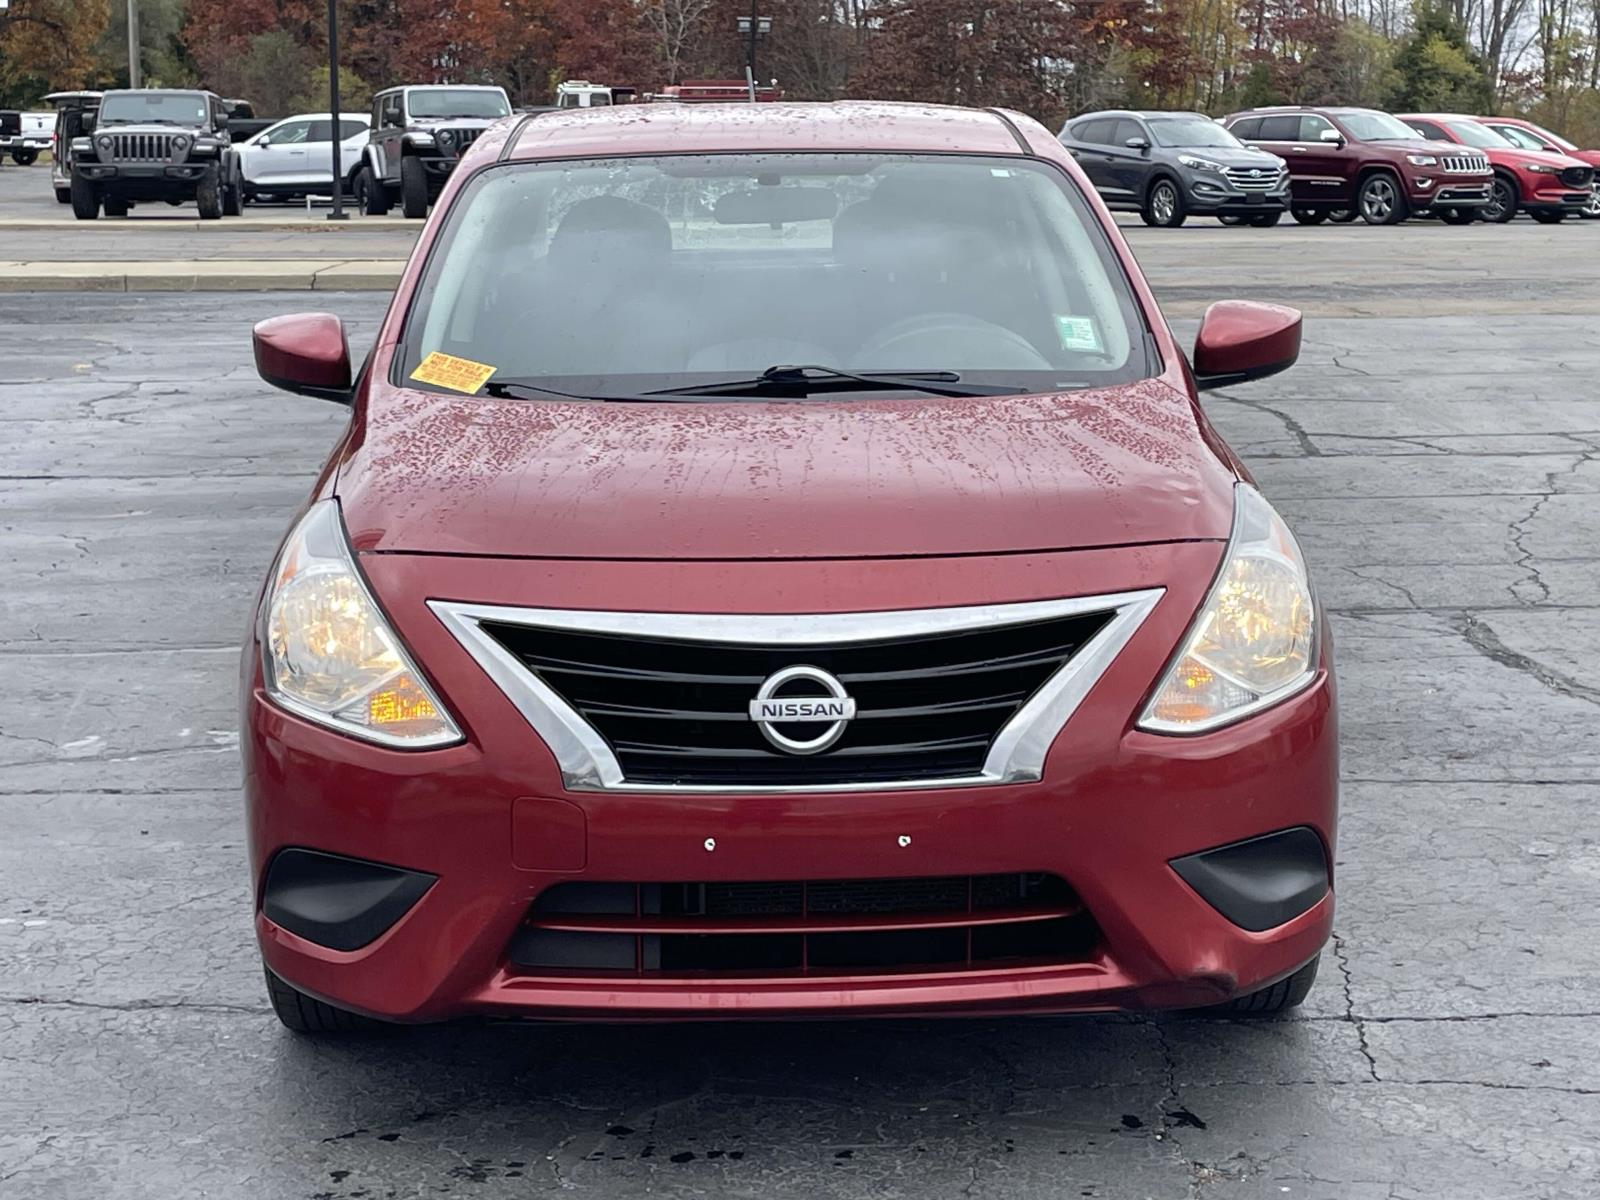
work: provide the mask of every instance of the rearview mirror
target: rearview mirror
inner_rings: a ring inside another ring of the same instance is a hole
[[[838,214],[839,205],[838,196],[830,188],[805,186],[759,186],[753,189],[724,193],[714,204],[713,213],[716,223],[724,225],[769,225],[775,227],[794,222],[830,220]]]
[[[1345,138],[1338,130],[1330,128],[1325,128],[1320,131],[1319,136],[1320,141],[1326,143],[1336,143],[1342,147],[1345,143]]]
[[[1302,314],[1298,310],[1284,306],[1246,301],[1223,301],[1212,304],[1204,314],[1196,340],[1193,367],[1197,389],[1206,390],[1265,378],[1291,367],[1299,356],[1302,333]]]
[[[1125,146],[1128,148],[1141,151],[1150,149],[1150,142],[1145,138],[1141,136],[1137,136],[1126,139]]]
[[[272,318],[255,325],[252,337],[257,370],[263,380],[275,387],[297,394],[348,404],[353,400],[350,355],[340,318],[328,313],[309,313]]]

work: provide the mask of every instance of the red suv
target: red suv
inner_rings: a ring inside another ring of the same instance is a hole
[[[449,179],[359,373],[335,316],[278,317],[255,330],[256,365],[270,384],[350,406],[352,419],[272,565],[242,659],[243,750],[257,934],[278,1016],[302,1032],[456,1017],[716,1018],[806,1014],[985,1013],[1208,1006],[1259,1015],[1300,1003],[1330,932],[1338,767],[1332,647],[1296,540],[1200,411],[1197,390],[1259,379],[1291,365],[1301,344],[1298,312],[1224,301],[1202,319],[1192,364],[1174,340],[1108,210],[1051,132],[1021,114],[901,105],[755,106],[637,106],[506,120],[484,132]]]
[[[1467,116],[1445,114],[1406,114],[1399,117],[1421,136],[1436,141],[1446,141],[1482,150],[1487,156],[1496,175],[1491,186],[1491,202],[1480,211],[1482,219],[1496,223],[1507,223],[1521,210],[1540,223],[1558,223],[1570,213],[1582,212],[1593,196],[1593,168],[1577,159],[1545,151],[1533,151],[1516,148],[1509,140]]]
[[[1255,109],[1223,118],[1223,123],[1242,141],[1277,154],[1289,163],[1293,193],[1292,214],[1301,224],[1314,224],[1354,212],[1369,224],[1396,224],[1409,216],[1432,212],[1453,224],[1468,224],[1490,200],[1491,169],[1485,155],[1450,143],[1420,140],[1413,129],[1389,114],[1369,109],[1337,107]]]
[[[1549,151],[1570,157],[1596,168],[1597,178],[1588,203],[1581,213],[1586,218],[1600,218],[1600,150],[1580,148],[1577,144],[1534,123],[1520,118],[1508,117],[1478,117],[1479,122],[1522,149]]]

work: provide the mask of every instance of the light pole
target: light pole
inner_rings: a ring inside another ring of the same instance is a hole
[[[127,0],[127,26],[129,73],[129,87],[136,90],[142,86],[142,75],[140,57],[140,39],[137,0]]]
[[[333,221],[343,221],[349,218],[343,206],[342,136],[340,102],[337,0],[328,0],[328,22],[331,136],[332,209],[326,218]]]
[[[748,35],[747,68],[747,82],[750,102],[756,101],[757,38],[770,34],[773,18],[757,16],[759,0],[751,0],[751,12],[749,17],[737,17],[737,32]]]

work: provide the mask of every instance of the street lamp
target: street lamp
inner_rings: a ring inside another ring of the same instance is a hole
[[[335,222],[349,219],[343,208],[342,136],[340,103],[337,0],[328,0],[330,102],[331,140],[332,210],[326,218]]]
[[[772,18],[758,16],[758,0],[751,0],[751,11],[749,17],[741,16],[737,18],[737,31],[748,38],[747,82],[749,90],[749,98],[752,103],[756,100],[756,50],[758,37],[764,37],[770,34],[772,25]]]

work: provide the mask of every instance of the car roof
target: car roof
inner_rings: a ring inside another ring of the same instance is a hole
[[[1192,110],[1151,110],[1110,109],[1087,112],[1073,118],[1070,123],[1076,123],[1085,120],[1112,117],[1134,117],[1148,120],[1153,119],[1178,116],[1199,118],[1208,121],[1213,119],[1203,113]]]
[[[613,157],[627,154],[738,151],[807,152],[848,151],[941,152],[1022,155],[1027,149],[1009,119],[996,111],[934,105],[876,101],[840,101],[828,103],[635,104],[593,109],[569,109],[522,119],[513,130],[503,157],[516,160],[578,156]]]
[[[276,125],[293,120],[331,120],[332,113],[326,111],[322,112],[299,112],[276,120],[271,123]],[[341,120],[349,120],[363,122],[370,125],[370,119],[364,111],[357,111],[341,110],[340,116]]]
[[[1477,122],[1479,118],[1467,114],[1449,113],[1438,113],[1417,113],[1393,114],[1403,120],[1412,119],[1439,121],[1447,121],[1464,120]]]
[[[398,85],[383,89],[373,95],[376,96],[407,92],[413,90],[470,90],[502,92],[506,89],[498,85],[448,84],[423,84]]]

